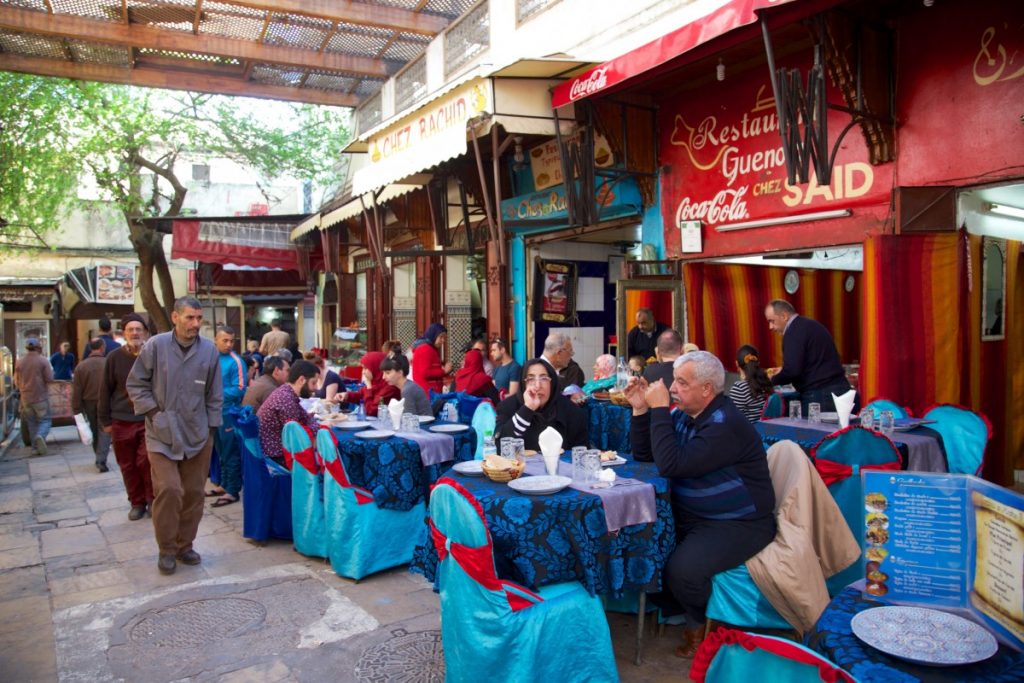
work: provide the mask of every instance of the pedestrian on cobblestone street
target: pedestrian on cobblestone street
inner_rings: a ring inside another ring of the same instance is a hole
[[[149,455],[154,495],[152,515],[159,552],[158,569],[163,574],[174,574],[177,561],[190,565],[200,564],[202,558],[192,547],[203,514],[204,490],[213,444],[213,434],[221,422],[223,389],[217,349],[213,342],[199,335],[203,315],[201,302],[191,296],[175,300],[172,316],[174,330],[154,336],[143,348],[127,380],[127,389],[136,415],[146,415],[146,445]]]
[[[24,443],[33,445],[33,455],[47,455],[46,439],[52,424],[48,391],[48,384],[54,380],[52,368],[48,360],[41,355],[42,344],[38,338],[30,337],[25,342],[25,352],[17,359],[14,376],[14,382],[20,393],[21,427]]]
[[[99,398],[102,391],[106,348],[103,340],[95,339],[89,343],[90,355],[81,362],[75,372],[72,382],[72,411],[76,414],[84,414],[92,432],[92,447],[95,457],[95,463],[100,474],[108,471],[107,463],[110,447],[110,436],[100,428],[98,417]]]
[[[135,413],[127,392],[126,382],[131,370],[149,335],[149,330],[142,316],[136,313],[129,313],[123,317],[121,323],[126,343],[122,348],[106,357],[99,400],[98,418],[103,430],[113,442],[114,454],[120,469],[131,508],[128,514],[129,520],[136,521],[143,518],[154,499],[149,460],[145,439],[145,417]]]

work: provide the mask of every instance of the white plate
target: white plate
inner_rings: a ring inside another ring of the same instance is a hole
[[[998,649],[997,640],[985,628],[960,616],[934,609],[902,606],[887,606],[868,609],[852,617],[851,627],[854,634],[866,644],[887,654],[911,662],[934,666],[962,665],[982,661],[994,655]]]
[[[521,477],[508,482],[508,487],[520,493],[531,495],[541,495],[555,493],[569,486],[572,482],[571,477],[559,476],[541,475],[543,476],[533,476]]]
[[[395,435],[395,431],[374,429],[358,432],[354,435],[356,438],[369,439],[385,439]]]
[[[418,418],[421,424],[424,423],[429,423],[434,421],[435,420],[435,416],[425,415],[427,416],[420,415],[422,416],[418,416]]]
[[[616,455],[616,457],[614,460],[604,461],[600,462],[602,467],[612,467],[621,465],[627,463],[628,461],[620,455]]]
[[[459,424],[441,424],[429,427],[430,431],[442,433],[454,433],[466,431],[469,427],[467,425]]]
[[[470,460],[472,461],[467,461],[455,463],[452,468],[454,471],[467,476],[483,476],[482,461],[476,460]]]
[[[369,422],[354,420],[346,420],[333,425],[334,428],[345,430],[358,430],[365,429],[371,426]]]

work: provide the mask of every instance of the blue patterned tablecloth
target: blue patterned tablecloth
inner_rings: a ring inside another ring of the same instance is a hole
[[[588,437],[590,447],[602,450],[612,450],[622,453],[631,453],[630,429],[632,409],[628,407],[615,405],[609,401],[600,401],[589,397],[585,404],[588,414]]]
[[[851,620],[856,614],[866,609],[887,605],[882,601],[864,596],[858,587],[849,586],[832,600],[814,627],[804,638],[804,644],[826,657],[861,681],[905,683],[928,682],[1006,682],[1024,680],[1024,653],[1017,652],[1001,644],[996,655],[980,663],[962,666],[938,667],[917,665],[891,657],[863,643],[852,633]]]
[[[644,480],[655,485],[657,518],[654,523],[625,527],[615,534],[607,531],[601,500],[598,496],[568,488],[554,495],[530,496],[518,494],[505,484],[493,482],[484,477],[468,477],[450,471],[446,476],[456,480],[481,502],[493,541],[498,576],[531,588],[577,580],[591,593],[617,597],[627,591],[642,590],[655,593],[660,590],[662,569],[676,542],[667,480],[658,476],[654,464],[630,462],[616,468],[618,475]],[[428,580],[436,581],[437,554],[426,533],[423,541],[415,551],[411,570],[424,574]]]
[[[334,433],[338,439],[341,457],[352,482],[371,491],[379,507],[400,511],[409,510],[418,503],[427,499],[430,486],[456,462],[473,459],[476,445],[476,434],[472,428],[452,435],[454,439],[454,461],[423,467],[418,444],[413,441],[396,436],[385,439],[361,439],[354,436],[357,432],[335,429]]]

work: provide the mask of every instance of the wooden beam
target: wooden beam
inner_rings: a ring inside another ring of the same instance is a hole
[[[225,4],[280,13],[299,14],[359,25],[380,27],[417,34],[432,36],[437,35],[445,29],[449,22],[442,17],[427,15],[402,9],[357,2],[340,2],[332,0],[220,0]]]
[[[333,53],[318,53],[311,50],[267,45],[245,40],[209,35],[198,36],[184,32],[167,30],[134,24],[126,25],[66,15],[52,15],[42,12],[0,6],[0,28],[28,33],[62,37],[129,47],[208,54],[302,68],[368,75],[385,78],[389,75],[386,64],[380,59]]]
[[[251,97],[343,107],[356,107],[360,102],[359,98],[353,95],[310,89],[302,89],[249,82],[237,78],[172,70],[140,67],[129,68],[97,64],[73,63],[46,58],[26,57],[4,52],[0,66],[3,70],[64,78],[208,93]]]

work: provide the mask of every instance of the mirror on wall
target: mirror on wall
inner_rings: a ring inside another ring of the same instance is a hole
[[[1005,336],[1005,241],[986,237],[983,242],[982,299],[982,332],[981,337],[983,341],[1002,340]]]
[[[656,320],[680,332],[684,340],[688,339],[686,324],[683,283],[679,280],[636,280],[620,279],[616,284],[616,298],[618,355],[625,355],[627,334],[636,324],[636,311],[641,308],[648,308],[652,310]]]

